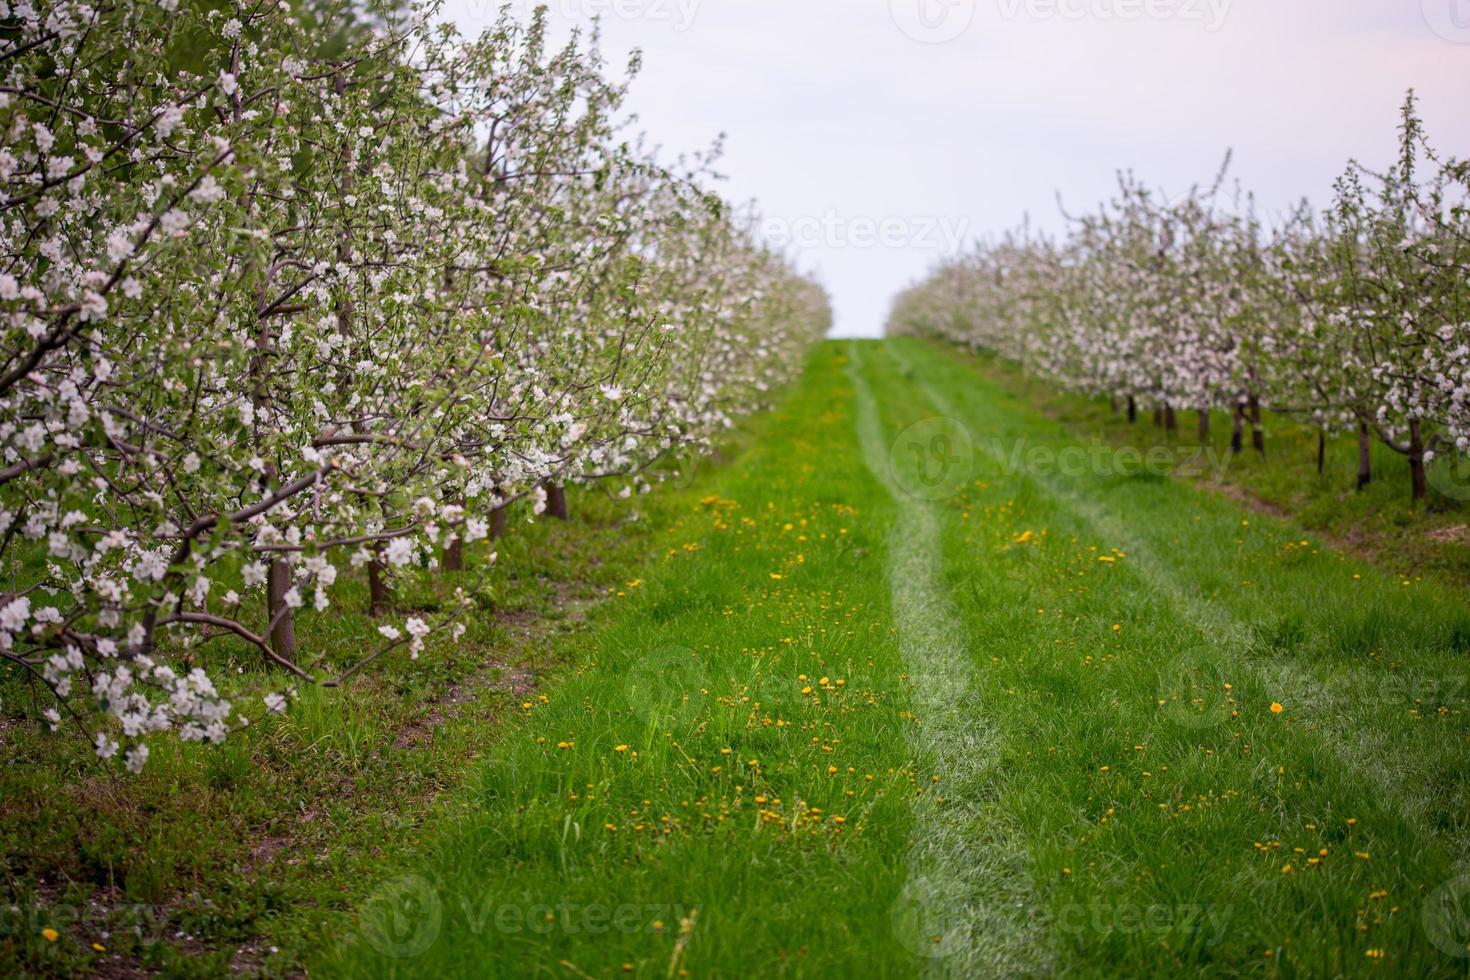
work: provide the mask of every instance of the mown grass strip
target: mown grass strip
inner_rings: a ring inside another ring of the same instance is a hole
[[[943,489],[943,473],[928,487],[920,478],[926,455],[947,438],[942,425],[929,432],[922,423],[895,440],[883,431],[875,396],[863,372],[863,344],[852,343],[849,376],[856,394],[856,428],[867,467],[893,500],[896,516],[888,534],[887,576],[899,642],[913,687],[914,723],[907,731],[915,756],[934,760],[933,787],[917,798],[914,841],[908,852],[909,871],[895,925],[899,939],[916,954],[931,960],[929,973],[945,976],[1011,976],[1033,972],[1048,959],[1043,936],[1024,926],[1029,898],[1023,852],[1014,839],[998,834],[986,814],[997,740],[974,682],[974,665],[943,575],[942,525],[930,496]]]
[[[1466,609],[1451,595],[1344,559],[1293,527],[1109,459],[1102,468],[1062,466],[1073,437],[949,358],[901,341],[886,370],[911,375],[976,437],[974,480],[946,509],[947,564],[979,657],[990,660],[984,693],[1002,736],[1002,799],[1010,821],[1027,828],[1045,918],[1080,974],[1307,974],[1464,976],[1447,899],[1463,900],[1467,754]]]

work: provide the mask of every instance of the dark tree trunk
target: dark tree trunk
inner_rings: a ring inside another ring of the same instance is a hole
[[[1166,404],[1164,408],[1164,426],[1167,432],[1173,433],[1177,431],[1177,419],[1175,410],[1173,406]]]
[[[1358,431],[1358,465],[1357,488],[1360,492],[1372,481],[1371,440],[1368,424],[1360,421]]]
[[[463,538],[457,535],[451,544],[444,548],[442,559],[442,568],[446,571],[458,572],[463,570],[464,566],[463,551]]]
[[[294,610],[286,606],[284,597],[291,587],[291,570],[289,564],[282,560],[272,560],[268,567],[267,593],[268,603],[268,616],[273,624],[271,628],[271,646],[278,657],[293,663],[297,660],[297,644],[294,623]]]
[[[387,581],[387,571],[383,547],[380,543],[373,546],[373,558],[368,564],[369,598],[369,614],[373,619],[388,613],[392,600],[392,594]]]
[[[1250,393],[1249,400],[1250,421],[1252,430],[1252,441],[1253,449],[1264,456],[1265,446],[1264,431],[1262,427],[1262,412],[1259,397],[1254,393]]]
[[[551,517],[565,521],[569,519],[569,514],[565,489],[561,484],[547,484],[545,489],[547,494],[546,507],[546,513]]]
[[[1198,413],[1198,436],[1199,440],[1202,445],[1208,445],[1210,441],[1211,429],[1211,417],[1209,407],[1202,407]]]
[[[1127,416],[1129,423],[1135,423],[1137,420],[1137,404],[1134,396],[1129,395],[1127,399]]]
[[[1163,410],[1161,405],[1155,404],[1153,411],[1153,422],[1156,427],[1163,427]]]
[[[1231,454],[1239,454],[1243,451],[1244,407],[1237,403],[1232,419]]]
[[[490,538],[493,541],[504,537],[508,530],[508,517],[509,505],[507,504],[494,509],[491,513]]]
[[[1418,419],[1410,419],[1409,424],[1410,439],[1408,456],[1411,471],[1412,499],[1416,502],[1426,499],[1428,489],[1426,467],[1424,457],[1425,448],[1421,424]]]
[[[1110,410],[1115,415],[1119,414],[1120,410],[1120,405],[1116,396],[1112,396],[1110,399]]]
[[[442,570],[456,572],[464,570],[464,553],[463,526],[456,530],[451,530],[455,535],[454,540],[444,548],[442,559]],[[462,508],[465,502],[462,498],[455,502]]]
[[[1317,474],[1321,477],[1325,471],[1326,441],[1326,435],[1325,430],[1319,428],[1318,436],[1317,459],[1316,464]]]

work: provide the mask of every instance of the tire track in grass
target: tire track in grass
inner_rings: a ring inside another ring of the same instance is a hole
[[[1302,711],[1309,712],[1324,737],[1318,739],[1325,753],[1376,789],[1424,843],[1434,842],[1449,848],[1457,875],[1470,871],[1470,840],[1461,835],[1447,837],[1436,831],[1431,810],[1438,802],[1415,786],[1416,772],[1384,763],[1388,753],[1359,733],[1372,730],[1372,716],[1364,716],[1342,690],[1325,689],[1313,670],[1280,658],[1267,664],[1241,654],[1252,645],[1252,624],[1228,604],[1192,594],[1180,584],[1188,579],[1188,570],[1179,562],[1159,551],[1145,535],[1097,501],[1085,497],[1075,488],[1039,473],[1022,473],[1021,478],[1034,484],[1099,536],[1120,543],[1132,558],[1130,566],[1143,582],[1168,600],[1182,620],[1193,625],[1214,649],[1225,655],[1260,688],[1290,699]],[[939,412],[967,424],[974,414],[958,405],[932,383],[897,345],[887,344],[885,348],[926,400]],[[1008,464],[1000,447],[992,441],[985,448],[1004,470]],[[964,369],[944,359],[940,362],[956,370]]]
[[[1229,609],[1186,592],[1179,584],[1184,576],[1123,521],[1105,507],[1039,474],[1025,473],[1022,478],[1029,480],[1068,509],[1103,538],[1126,543],[1128,553],[1134,556],[1133,568],[1145,583],[1167,597],[1182,617],[1193,623],[1203,632],[1215,636],[1221,645],[1242,648],[1250,639],[1249,627]],[[970,416],[917,371],[905,352],[899,346],[889,345],[888,351],[904,373],[913,377],[915,385],[929,403],[941,414],[962,422]],[[999,445],[992,439],[986,442],[985,448],[1004,473],[1009,463]]]
[[[985,801],[996,757],[996,733],[988,723],[973,680],[974,670],[958,615],[943,583],[941,522],[933,502],[908,495],[895,479],[873,392],[864,374],[861,344],[853,342],[847,369],[855,394],[855,424],[865,463],[895,503],[896,517],[888,535],[888,570],[894,624],[913,688],[914,723],[908,737],[917,758],[931,760],[938,778],[917,800],[915,832],[908,856],[908,878],[893,912],[894,935],[909,951],[927,959],[929,975],[1005,977],[1046,972],[1052,958],[1036,927],[1025,852],[1014,840],[996,834],[1001,825],[989,817]]]
[[[1116,579],[1093,612],[1123,608],[1157,626],[1150,663],[1092,692],[1107,697],[1126,689],[1113,736],[1132,734],[1128,721],[1147,723],[1150,669],[1156,662],[1189,664],[1188,647],[1168,647],[1173,622],[1204,638],[1202,661],[1226,666],[1242,699],[1261,717],[1275,696],[1290,705],[1281,729],[1255,724],[1245,743],[1257,751],[1220,769],[1189,765],[1191,733],[1172,731],[1176,721],[1160,710],[1169,762],[1190,792],[1209,791],[1197,825],[1153,823],[1139,805],[1157,800],[1138,783],[1123,786],[1115,803],[1133,825],[1112,837],[1103,874],[1077,885],[1091,892],[1045,888],[1050,873],[1080,864],[1067,839],[1079,821],[1056,820],[1049,834],[1037,820],[1048,785],[1045,773],[1016,787],[1044,896],[1087,903],[1199,903],[1226,911],[1220,931],[1186,951],[1196,972],[1238,975],[1266,948],[1281,975],[1343,976],[1382,974],[1463,977],[1464,901],[1470,884],[1461,855],[1464,823],[1446,814],[1462,812],[1463,782],[1450,771],[1464,756],[1432,751],[1418,732],[1390,725],[1371,731],[1389,712],[1361,694],[1376,678],[1321,645],[1306,662],[1257,650],[1256,612],[1269,624],[1323,600],[1321,581],[1270,560],[1283,530],[1296,542],[1290,523],[1270,531],[1262,548],[1236,550],[1213,538],[1247,517],[1225,503],[1206,511],[1207,529],[1189,530],[1192,490],[1171,482],[1153,491],[1049,469],[1040,463],[1019,468],[1002,441],[1034,442],[1055,451],[1075,436],[1003,399],[956,361],[900,344],[885,346],[894,379],[902,375],[938,411],[999,438],[977,448],[977,472],[1031,513],[1045,512],[1051,531],[1073,532],[1073,545],[1095,535],[1127,552],[1127,585]],[[1067,972],[1082,975],[1184,975],[1178,950],[1096,928],[1060,940]],[[1364,817],[1356,831],[1321,836],[1333,855],[1356,855],[1315,879],[1288,849],[1283,866],[1240,856],[1249,840],[1289,847],[1293,835],[1348,817]],[[1250,607],[1209,593],[1209,562],[1225,561],[1231,570],[1217,579],[1238,579],[1263,558],[1262,583],[1276,586]],[[1014,730],[1025,736],[1028,724],[997,699],[1005,753],[1037,744],[1009,745]],[[1246,801],[1207,817],[1217,786]],[[966,568],[970,560],[946,532],[946,568]],[[1199,748],[1213,760],[1230,727],[1202,735]],[[1386,584],[1357,566],[1346,566],[1337,576],[1363,571],[1363,591],[1376,597]],[[1077,746],[1109,730],[1105,717],[1101,728],[1070,729]],[[1046,719],[1044,740],[1068,731],[1060,714]],[[982,601],[967,622],[983,631],[991,626]],[[1337,668],[1331,688],[1313,674],[1330,666]],[[1114,759],[1089,760],[1085,751],[1070,757],[1088,767]],[[1259,910],[1251,919],[1233,915],[1240,908]],[[1425,670],[1426,661],[1410,655],[1409,664]],[[1453,664],[1434,653],[1426,664]],[[1323,617],[1297,619],[1321,628]],[[1423,629],[1404,636],[1431,638]]]

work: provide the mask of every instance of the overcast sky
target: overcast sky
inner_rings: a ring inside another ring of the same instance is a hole
[[[893,295],[959,244],[1016,226],[1026,214],[1041,228],[1060,229],[1057,195],[1072,209],[1088,208],[1110,195],[1118,169],[1128,168],[1171,195],[1210,180],[1228,148],[1236,153],[1232,171],[1269,212],[1305,195],[1321,205],[1349,157],[1380,165],[1393,155],[1398,108],[1408,87],[1418,91],[1431,140],[1448,155],[1470,155],[1470,0],[549,0],[553,22],[563,28],[602,17],[605,54],[618,67],[635,46],[644,52],[644,68],[629,99],[643,129],[670,153],[703,148],[720,133],[728,134],[723,191],[731,200],[758,200],[769,236],[779,239],[833,294],[837,336],[879,335]],[[447,0],[445,14],[470,32],[489,24],[502,0]]]

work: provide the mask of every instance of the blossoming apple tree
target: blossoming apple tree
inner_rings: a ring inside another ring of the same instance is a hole
[[[480,38],[463,38],[428,15],[326,2],[304,15],[288,4],[35,0],[0,3],[0,551],[9,574],[0,603],[0,658],[44,684],[54,698],[46,718],[82,730],[102,755],[141,769],[152,737],[219,742],[256,711],[209,676],[209,653],[222,639],[255,651],[291,682],[339,683],[390,650],[417,656],[433,633],[456,630],[463,602],[441,617],[391,617],[391,576],[490,535],[491,516],[522,496],[543,507],[547,485],[597,479],[631,481],[675,446],[701,445],[789,372],[827,323],[825,296],[739,229],[693,173],[675,174],[626,138],[619,117],[627,83],[610,81],[594,46],[579,38],[550,51],[542,13],[523,23],[506,14]],[[345,575],[368,577],[384,643],[352,663],[332,663],[297,642],[295,619],[329,609]],[[286,700],[274,689],[253,705],[280,711]],[[347,21],[362,29],[328,34],[318,24]]]

